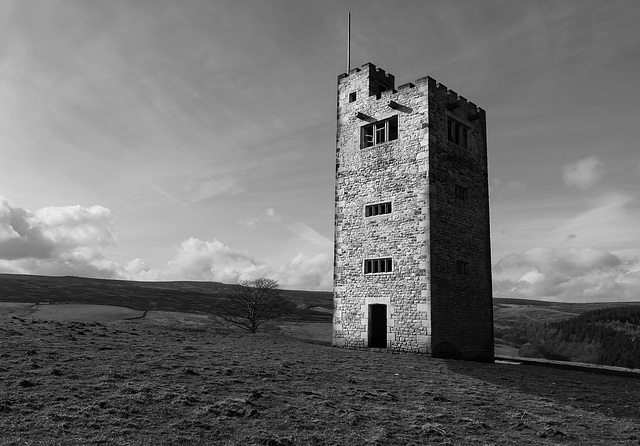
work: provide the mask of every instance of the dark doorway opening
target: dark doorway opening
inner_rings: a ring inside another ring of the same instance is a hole
[[[369,306],[369,348],[387,348],[387,305],[381,304],[373,304]]]

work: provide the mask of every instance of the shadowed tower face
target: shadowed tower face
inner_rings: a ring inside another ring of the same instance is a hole
[[[371,348],[430,354],[434,356],[483,361],[493,361],[493,323],[487,169],[486,116],[483,110],[429,77],[395,88],[395,77],[369,63],[338,77],[334,268],[334,308],[333,345],[358,349]]]

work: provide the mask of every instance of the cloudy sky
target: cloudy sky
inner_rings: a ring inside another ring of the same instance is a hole
[[[345,69],[347,12],[352,11],[352,67],[370,62],[394,74],[398,85],[429,75],[488,110],[488,121],[494,287],[496,296],[580,301],[640,300],[640,146],[639,139],[640,1],[477,1],[127,0],[5,0],[0,3],[0,272],[155,280],[211,280],[227,282],[266,276],[278,279],[284,288],[331,290],[336,79]]]

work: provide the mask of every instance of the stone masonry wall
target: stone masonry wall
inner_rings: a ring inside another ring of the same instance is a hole
[[[486,189],[486,140],[483,111],[464,100],[455,110],[448,105],[454,94],[427,77],[393,90],[395,78],[369,63],[338,78],[334,279],[334,345],[352,348],[368,348],[368,306],[379,303],[387,305],[387,349],[391,351],[421,352],[444,356],[479,357],[488,355],[486,337],[491,330],[491,358],[493,333],[484,316],[492,311],[488,227],[488,205]],[[361,127],[371,122],[385,119],[398,115],[398,140],[361,148]],[[452,113],[473,128],[473,142],[468,155],[447,141],[446,113]],[[363,275],[363,259],[383,257],[393,258],[393,272]],[[391,201],[393,213],[365,218],[365,205]],[[461,256],[472,264],[471,274],[462,278],[451,275],[450,267]],[[469,200],[463,206],[451,198],[455,181],[469,188]],[[379,93],[380,83],[390,90]],[[483,281],[476,293],[475,280]]]
[[[493,315],[490,252],[486,131],[486,116],[484,110],[431,79],[430,84],[430,169],[431,253],[435,260],[431,266],[433,326],[433,355],[439,356],[481,360],[493,360]],[[468,147],[463,147],[447,140],[447,115],[471,128]],[[456,184],[468,189],[468,200],[456,199],[455,190]],[[468,262],[468,274],[460,274],[456,269],[457,260]]]
[[[387,304],[387,346],[389,350],[429,352],[430,321],[429,300],[429,257],[427,231],[429,215],[427,206],[428,188],[428,100],[426,83],[399,87],[397,92],[386,91],[377,96],[370,85],[386,75],[369,63],[339,79],[335,241],[335,295],[334,344],[352,348],[368,348],[368,305],[378,303]],[[358,117],[358,112],[377,121],[398,115],[398,139],[366,148],[360,147],[360,128],[369,122]],[[363,259],[393,257],[393,273],[363,275]],[[364,218],[365,205],[385,201],[392,201],[393,213]],[[356,92],[356,101],[349,103],[349,94]],[[400,105],[401,109],[390,108],[391,100]]]

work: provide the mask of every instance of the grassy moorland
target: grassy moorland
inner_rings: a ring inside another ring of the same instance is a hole
[[[212,316],[156,312],[154,317],[110,323],[45,321],[6,315],[0,321],[0,444],[5,445],[287,445],[523,445],[577,444],[640,445],[640,380],[521,365],[475,363],[435,359],[418,355],[396,355],[345,350],[269,332],[253,335],[221,327]]]
[[[326,342],[304,340],[285,335],[279,330],[252,335],[223,326],[215,315],[215,304],[226,285],[213,283],[151,283],[108,281],[92,279],[0,275],[0,302],[81,303],[128,306],[146,316],[106,323],[35,319],[32,304],[0,304],[0,445],[147,445],[198,444],[290,446],[295,445],[411,445],[434,444],[463,445],[579,444],[640,445],[640,380],[577,371],[508,364],[484,364],[435,359],[417,355],[393,355],[331,348]],[[292,303],[286,320],[278,322],[295,334],[318,339],[329,339],[331,293],[284,291]],[[592,308],[573,305],[496,300],[496,325],[566,317]]]
[[[56,277],[0,274],[0,302],[23,302],[37,304],[82,304],[119,306],[140,311],[164,311],[216,315],[219,310],[219,301],[230,285],[214,282],[141,282],[68,277]],[[540,333],[544,331],[544,324],[572,318],[591,310],[620,305],[622,303],[569,303],[516,299],[495,298],[494,303],[495,339],[496,355],[517,356],[588,362],[596,362],[602,350],[602,344],[583,345],[579,343],[562,344],[562,355],[541,348]],[[283,294],[288,302],[287,314],[278,321],[286,332],[329,341],[331,336],[332,293],[283,290]],[[54,309],[40,305],[38,311],[34,306],[32,317],[60,319],[53,315]],[[91,313],[67,306],[57,312],[75,313],[80,320],[86,320],[84,314]],[[130,317],[142,315],[132,313]],[[100,320],[109,320],[107,316]]]
[[[209,314],[217,314],[219,300],[230,285],[214,282],[191,282],[187,281],[167,282],[144,282],[98,279],[75,277],[59,277],[0,274],[0,302],[57,303],[93,304],[121,306],[144,311],[149,310]],[[332,308],[332,294],[328,292],[298,291],[283,290],[282,295],[291,303],[283,320],[290,321],[319,322],[331,322],[331,313],[313,310],[316,306]]]
[[[23,275],[0,274],[0,302],[55,303],[93,304],[122,306],[143,311],[150,310],[208,314],[216,314],[218,301],[230,285],[216,282],[195,282],[187,281],[165,282],[145,282],[69,277],[58,277]],[[590,310],[619,305],[623,303],[570,303],[517,299],[494,298],[494,318],[497,329],[518,324],[551,322],[576,316]],[[329,311],[316,311],[320,309],[331,310],[333,305],[331,292],[283,290],[283,296],[292,303],[285,320],[308,322],[331,322],[331,315]]]
[[[53,303],[94,304],[120,306],[141,311],[154,310],[216,315],[219,310],[219,300],[230,285],[214,282],[144,282],[109,280],[74,277],[54,277],[0,274],[0,302]],[[535,339],[528,339],[528,327],[571,318],[591,310],[620,305],[622,303],[569,303],[516,299],[495,298],[494,302],[495,340],[496,354],[506,356],[526,356],[544,358],[546,351],[541,351]],[[333,304],[331,292],[316,292],[284,290],[283,294],[289,303],[286,315],[280,321],[298,325],[298,329],[311,323],[317,324],[313,328],[318,338],[330,340],[330,326],[326,325],[324,332],[318,329],[321,323],[330,324]],[[586,356],[578,353],[566,355],[568,360],[587,361]],[[601,346],[591,347],[593,358]],[[576,345],[575,350],[584,350],[584,346]]]

